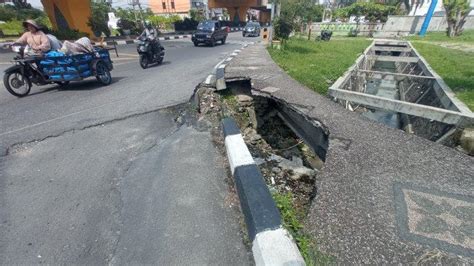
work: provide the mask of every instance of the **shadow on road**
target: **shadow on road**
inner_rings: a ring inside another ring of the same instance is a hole
[[[125,78],[126,77],[112,77],[112,81],[111,85],[105,86],[100,83],[94,78],[88,79],[83,81],[73,82],[72,82],[66,86],[62,87],[58,85],[54,85],[51,87],[41,90],[30,93],[27,97],[41,94],[53,91],[53,90],[62,91],[86,91],[93,90],[110,86],[115,83]]]

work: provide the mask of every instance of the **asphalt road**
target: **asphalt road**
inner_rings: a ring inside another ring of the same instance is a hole
[[[33,88],[29,96],[22,98],[11,96],[0,84],[0,195],[0,264],[153,264],[192,265],[215,264],[250,265],[249,252],[243,242],[235,197],[229,190],[224,160],[215,147],[208,131],[185,124],[177,123],[176,118],[182,110],[176,106],[188,101],[195,87],[206,78],[216,64],[245,42],[254,40],[240,38],[239,32],[229,35],[228,44],[215,47],[194,47],[189,40],[163,42],[166,52],[164,64],[144,70],[140,69],[134,46],[119,46],[120,58],[114,58],[113,83],[103,88],[93,80],[73,83],[65,90],[54,86]],[[12,54],[0,54],[0,70],[5,69]]]

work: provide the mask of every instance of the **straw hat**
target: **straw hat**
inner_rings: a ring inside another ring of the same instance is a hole
[[[28,25],[30,25],[34,27],[38,30],[41,30],[42,27],[37,24],[34,20],[30,19],[27,20],[22,23],[23,25],[23,27],[27,28]]]

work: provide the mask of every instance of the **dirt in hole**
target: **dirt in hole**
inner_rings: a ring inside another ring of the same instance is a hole
[[[201,99],[212,99],[212,101],[200,101],[201,114],[217,118],[216,113],[220,118],[231,117],[235,119],[240,128],[245,141],[267,184],[271,190],[283,193],[291,192],[294,198],[295,207],[305,214],[311,201],[317,193],[315,184],[316,176],[323,165],[322,161],[282,120],[272,101],[264,97],[252,96],[248,88],[250,84],[240,83],[233,83],[229,89],[218,93],[209,90],[201,91]]]

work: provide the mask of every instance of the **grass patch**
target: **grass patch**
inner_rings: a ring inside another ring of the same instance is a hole
[[[474,110],[474,53],[467,52],[446,48],[431,44],[426,43],[414,42],[413,45],[428,62],[431,66],[443,79],[456,94],[456,96],[468,106],[472,110]]]
[[[17,36],[21,35],[24,31],[22,24],[22,22],[17,20],[13,20],[5,23],[0,24],[0,29],[3,33],[4,35],[13,36]]]
[[[293,202],[293,198],[291,192],[283,194],[275,191],[272,195],[275,202],[281,214],[283,222],[283,227],[288,230],[295,240],[298,247],[307,265],[327,265],[334,261],[333,257],[323,254],[317,250],[315,242],[311,237],[303,232],[303,226],[300,220],[302,220],[304,215],[295,208]]]
[[[420,40],[423,41],[445,42],[460,43],[470,43],[474,44],[474,30],[465,30],[461,36],[457,36],[452,38],[448,37],[445,32],[432,32],[428,33],[423,37],[417,36],[419,35],[414,36],[410,36],[406,39],[414,41]]]
[[[321,94],[326,94],[329,86],[337,80],[354,62],[358,56],[367,48],[371,41],[364,38],[344,38],[332,40],[328,42],[318,42],[305,40],[296,38],[292,38],[287,43],[284,49],[280,50],[273,49],[269,49],[270,54],[280,67],[284,69],[289,75],[306,86]]]

